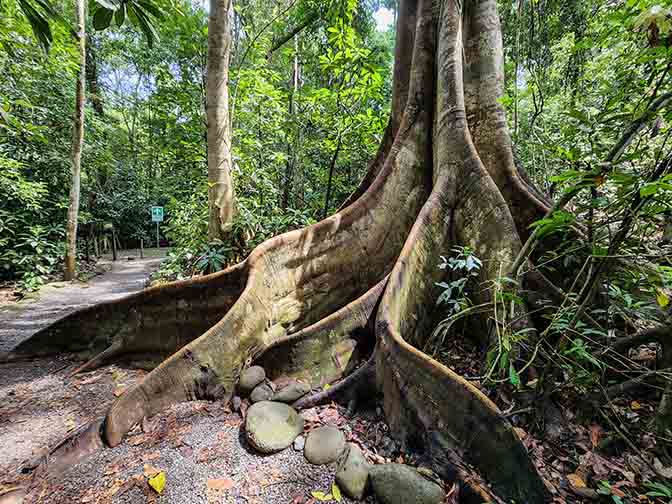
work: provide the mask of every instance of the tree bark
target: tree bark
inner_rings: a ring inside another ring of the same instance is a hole
[[[421,351],[436,326],[437,283],[446,278],[436,262],[454,246],[469,246],[482,261],[479,300],[491,307],[483,314],[481,337],[485,347],[496,348],[503,330],[533,338],[533,326],[524,303],[511,308],[503,300],[501,279],[510,275],[529,232],[529,224],[548,211],[548,204],[515,165],[501,100],[503,89],[503,52],[496,0],[401,0],[399,7],[391,116],[382,144],[363,182],[337,213],[312,226],[280,235],[261,244],[242,263],[217,274],[152,289],[127,298],[71,314],[16,348],[9,358],[74,349],[91,351],[90,367],[117,358],[151,354],[158,367],[120,397],[108,412],[100,432],[106,445],[115,447],[135,424],[177,402],[199,398],[228,400],[234,393],[240,371],[251,362],[261,363],[271,379],[296,378],[318,387],[348,375],[363,361],[369,363],[361,375],[382,394],[384,412],[392,434],[404,448],[429,451],[440,475],[461,479],[466,465],[477,468],[503,500],[535,504],[549,501],[547,490],[511,424],[485,395],[450,368],[451,362],[438,362]],[[470,481],[463,486],[478,495]]]
[[[76,18],[78,30],[77,35],[79,58],[79,67],[76,85],[75,106],[73,121],[73,129],[70,160],[72,177],[70,190],[66,234],[66,246],[64,276],[66,280],[74,280],[76,272],[76,248],[78,217],[80,198],[81,157],[83,148],[84,126],[85,89],[86,75],[86,42],[85,19],[85,5],[84,0],[76,0]]]
[[[298,37],[294,39],[294,56],[293,60],[291,86],[289,96],[289,104],[288,108],[289,120],[291,126],[287,128],[287,158],[285,170],[284,184],[281,205],[282,210],[286,210],[290,204],[290,200],[293,193],[294,174],[296,161],[296,154],[298,130],[295,124],[296,97],[298,93],[299,82]]]
[[[208,232],[210,239],[223,239],[231,228],[234,211],[234,194],[231,176],[232,163],[231,148],[231,133],[228,106],[229,108],[228,82],[231,39],[229,10],[231,6],[231,0],[210,0],[210,7],[208,27],[207,93],[206,101],[207,119],[208,192],[209,212]]]

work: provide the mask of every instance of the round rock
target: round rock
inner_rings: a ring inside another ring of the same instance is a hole
[[[336,481],[345,494],[356,500],[361,500],[364,496],[368,482],[370,465],[357,445],[348,442],[347,454],[342,459],[337,470],[336,477]]]
[[[324,426],[310,432],[307,437],[304,449],[304,455],[307,460],[313,464],[320,465],[335,462],[341,455],[345,448],[345,438],[342,432],[334,426]]]
[[[411,467],[401,464],[385,464],[372,466],[368,472],[373,490],[379,502],[383,504],[403,504],[412,502],[418,504],[440,504],[444,498],[444,493],[440,486],[426,479]]]
[[[281,402],[290,403],[295,401],[307,394],[311,389],[310,385],[302,382],[295,382],[288,385],[277,392],[276,392],[272,400]]]
[[[296,437],[303,431],[304,419],[292,408],[286,404],[267,401],[263,401],[254,404],[248,409],[245,422],[246,434],[249,443],[261,453],[274,453],[282,450],[290,446]]]
[[[240,392],[243,396],[248,394],[256,387],[263,382],[266,376],[264,369],[260,366],[251,366],[243,371],[240,376],[238,387]]]
[[[250,402],[255,403],[262,401],[270,401],[272,398],[274,393],[270,386],[264,383],[263,383],[254,388],[254,389],[250,395]]]

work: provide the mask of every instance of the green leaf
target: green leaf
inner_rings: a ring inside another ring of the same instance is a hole
[[[117,25],[117,26],[121,27],[123,24],[125,20],[126,14],[126,4],[122,4],[119,9],[115,12],[115,21]]]
[[[20,8],[31,26],[34,35],[45,51],[48,51],[54,38],[46,15],[38,11],[29,0],[17,0]]]
[[[510,363],[509,368],[509,379],[510,383],[516,387],[519,387],[521,382],[518,373],[515,368],[513,364],[514,363]]]
[[[103,30],[109,27],[111,23],[115,11],[102,7],[98,7],[93,17],[93,25],[96,30]]]
[[[109,10],[111,10],[115,11],[119,8],[119,4],[114,0],[95,0],[97,4]]]

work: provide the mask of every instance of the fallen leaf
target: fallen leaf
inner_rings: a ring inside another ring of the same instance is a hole
[[[161,470],[149,464],[145,464],[143,468],[143,472],[146,477],[151,478],[155,476],[161,472]]]
[[[330,494],[325,494],[324,492],[320,491],[312,491],[311,493],[312,497],[319,501],[323,502],[328,501],[332,499],[332,495]]]
[[[161,454],[159,451],[154,451],[156,452],[151,452],[143,454],[142,458],[143,462],[146,461],[154,460],[155,459],[160,458]]]
[[[137,435],[129,439],[129,444],[133,445],[131,446],[136,446],[143,443],[147,441],[147,439],[148,439],[146,435]]]
[[[333,497],[337,502],[341,502],[342,498],[341,492],[339,486],[334,482],[333,484],[332,482],[331,492],[333,496]]]
[[[74,419],[72,418],[70,418],[65,421],[65,425],[68,432],[69,431],[74,430],[76,426],[76,423]]]
[[[117,385],[114,390],[113,393],[115,397],[120,397],[125,391],[127,387],[125,386],[127,385]]]
[[[593,448],[597,447],[600,441],[602,430],[600,426],[596,424],[592,424],[590,427],[590,437]]]
[[[670,298],[669,297],[662,289],[658,288],[657,291],[656,295],[656,299],[660,307],[664,308],[668,306],[670,302]]]
[[[586,488],[586,484],[584,480],[578,475],[574,473],[567,475],[567,479],[573,487],[578,488]]]
[[[117,382],[118,381],[122,379],[122,378],[126,376],[126,374],[124,371],[116,370],[112,370],[112,373],[111,371],[113,381]]]
[[[161,494],[165,487],[166,483],[166,473],[162,471],[156,475],[148,480],[149,485],[159,494]]]
[[[642,408],[641,404],[637,401],[632,401],[630,406],[633,411],[639,410]]]
[[[208,489],[213,490],[227,490],[233,488],[235,485],[234,481],[230,479],[208,479],[207,484]]]

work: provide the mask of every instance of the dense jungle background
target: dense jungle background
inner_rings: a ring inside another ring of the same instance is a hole
[[[557,286],[555,300],[529,298],[531,317],[544,321],[543,337],[526,346],[525,332],[514,333],[489,349],[487,366],[477,363],[477,345],[448,337],[469,327],[463,322],[481,307],[475,300],[482,257],[467,246],[452,247],[435,258],[436,268],[450,272],[450,279],[438,284],[442,292],[431,309],[440,321],[422,351],[456,369],[488,393],[516,427],[542,474],[576,497],[614,502],[672,502],[672,375],[670,314],[672,285],[672,5],[666,0],[499,0],[506,72],[504,104],[516,163],[556,207],[529,228],[534,239],[552,243],[535,263]],[[153,278],[155,284],[217,272],[243,259],[258,245],[273,236],[320,221],[341,207],[365,176],[385,133],[392,99],[395,27],[399,7],[396,0],[234,0],[230,15],[231,39],[228,85],[235,215],[227,233],[215,238],[208,228],[208,181],[207,102],[208,6],[192,0],[134,0],[120,11],[111,0],[95,0],[88,4],[84,123],[76,264],[82,273],[115,246],[122,250],[156,246],[156,228],[149,211],[152,206],[164,206],[166,214],[160,229],[160,245],[170,251]],[[74,35],[75,5],[61,0],[1,0],[0,5],[0,283],[18,299],[63,276],[79,51]],[[526,399],[551,375],[553,404],[540,416]],[[561,444],[571,438],[570,447],[560,454],[544,442]],[[521,361],[511,351],[522,345],[527,348]],[[560,282],[571,271],[577,282]]]

